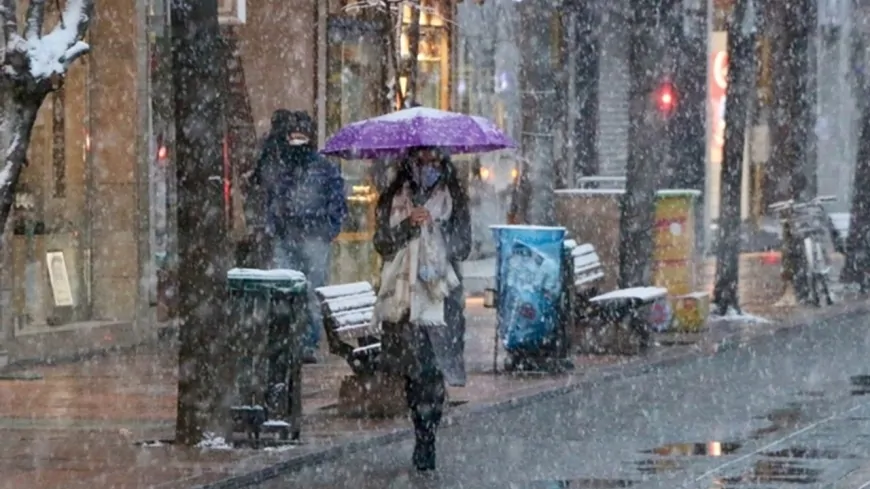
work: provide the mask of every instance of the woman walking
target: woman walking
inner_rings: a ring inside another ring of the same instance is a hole
[[[435,434],[443,413],[447,384],[464,386],[464,316],[459,265],[470,253],[471,237],[468,197],[458,178],[454,167],[446,155],[434,148],[414,148],[398,166],[395,178],[377,202],[374,247],[384,260],[376,310],[376,320],[380,321],[383,329],[383,366],[386,371],[404,377],[406,397],[415,433],[415,445],[412,460],[417,471],[435,470]]]

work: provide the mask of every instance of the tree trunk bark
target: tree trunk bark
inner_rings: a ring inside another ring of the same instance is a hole
[[[656,193],[660,177],[667,120],[662,118],[655,106],[654,94],[663,68],[656,60],[661,60],[663,34],[659,16],[661,4],[660,0],[631,0],[629,71],[631,78],[629,96],[628,158],[626,172],[626,188],[620,203],[619,284],[621,288],[650,285],[651,277],[651,264]]]
[[[725,121],[725,141],[723,151],[723,164],[720,191],[720,222],[717,256],[716,276],[713,301],[720,315],[724,315],[731,309],[740,312],[738,293],[740,240],[740,221],[743,159],[746,136],[747,119],[752,110],[755,67],[755,40],[750,28],[754,30],[756,19],[748,17],[754,13],[749,8],[751,0],[737,0],[734,12],[728,26],[728,45],[729,67]]]
[[[791,175],[793,168],[791,151],[789,147],[789,127],[791,123],[789,116],[789,108],[792,104],[794,87],[794,82],[791,76],[789,63],[792,56],[789,51],[791,44],[790,33],[786,26],[786,18],[788,14],[787,0],[772,0],[763,4],[765,13],[764,32],[770,43],[771,101],[768,123],[770,130],[771,153],[765,177],[765,192],[768,196],[765,208],[775,202],[790,199]]]
[[[15,191],[21,172],[27,161],[27,152],[33,127],[40,107],[49,91],[18,95],[14,92],[20,89],[10,83],[1,83],[0,88],[0,133],[0,152],[6,155],[3,165],[0,169],[0,235],[6,228],[6,224],[11,213],[15,197]],[[0,236],[0,253],[2,253],[2,236]]]
[[[864,54],[867,46],[867,34],[861,33],[855,39],[855,63],[862,68],[856,78],[856,92],[861,110],[858,145],[853,183],[849,230],[847,238],[845,266],[840,276],[841,282],[858,284],[864,292],[870,283],[870,210],[870,100],[870,77],[867,72],[867,58]]]
[[[812,0],[787,1],[785,6],[784,25],[786,43],[782,46],[784,50],[784,67],[788,85],[788,98],[786,104],[787,136],[785,141],[789,183],[788,198],[798,200],[812,197],[813,185],[808,177],[810,165],[815,163],[809,161],[812,144],[810,140],[815,133],[814,122],[814,94],[810,94],[811,80],[811,46],[815,23],[808,18],[814,10]],[[805,301],[809,296],[801,244],[794,233],[786,233],[788,239],[783,243],[784,259],[784,277],[792,283],[798,300]]]
[[[201,440],[205,431],[216,427],[215,422],[223,418],[220,404],[224,396],[226,358],[222,335],[226,333],[226,271],[229,258],[222,183],[222,126],[215,121],[222,121],[221,99],[222,73],[217,0],[172,0],[173,74],[176,131],[178,199],[179,298],[180,339],[176,439],[181,444],[196,444]]]
[[[845,266],[840,278],[847,283],[857,283],[864,292],[868,285],[868,274],[870,274],[870,104],[865,96],[861,98],[862,109],[860,123],[859,144],[857,153],[854,179],[849,232],[847,239],[847,250]]]
[[[414,107],[417,103],[417,98],[419,71],[419,52],[421,37],[421,28],[420,24],[421,16],[421,5],[419,1],[410,1],[411,11],[411,17],[408,29],[409,56],[407,62],[407,85],[404,94],[405,107]]]
[[[673,155],[670,187],[675,188],[696,190],[706,194],[707,109],[708,105],[707,96],[708,55],[707,42],[709,35],[707,24],[707,0],[696,0],[692,2],[684,1],[678,38],[679,50],[675,80],[680,94],[673,125],[673,134],[671,150]],[[699,254],[703,252],[707,230],[705,226],[703,199],[695,206],[695,247]]]
[[[523,214],[527,223],[539,225],[555,225],[553,188],[555,183],[554,144],[557,107],[555,68],[551,62],[553,55],[550,35],[552,28],[551,22],[553,9],[548,2],[537,0],[527,0],[517,5],[520,9],[520,43],[521,62],[520,73],[522,120],[522,133],[521,146],[528,170],[522,177],[528,182],[524,188],[530,193],[529,198],[520,199],[528,205]]]
[[[402,13],[400,8],[398,14],[389,8],[379,10],[378,18],[383,22],[383,37],[382,46],[385,63],[384,78],[384,109],[386,113],[405,106],[404,95],[401,90],[400,79],[401,64],[399,48],[400,39],[401,17]]]
[[[574,8],[574,15],[576,38],[576,45],[565,47],[574,52],[574,87],[576,95],[577,112],[567,115],[573,124],[572,141],[575,147],[573,167],[574,182],[569,182],[569,186],[575,186],[579,177],[597,175],[599,170],[596,140],[598,117],[598,104],[599,94],[598,90],[599,72],[598,67],[600,55],[599,42],[599,30],[596,25],[595,5],[585,1],[576,1]]]
[[[0,5],[0,25],[3,29],[0,38],[0,124],[0,150],[5,155],[0,166],[0,235],[4,232],[14,203],[16,186],[26,160],[26,156],[32,130],[38,111],[47,95],[61,83],[69,65],[89,51],[90,47],[83,41],[93,14],[93,0],[68,2],[60,16],[65,20],[45,33],[44,24],[46,3],[42,1],[18,2],[11,0],[1,0]],[[20,17],[19,10],[23,5],[27,5],[26,14]],[[19,30],[19,18],[23,18],[23,28]]]

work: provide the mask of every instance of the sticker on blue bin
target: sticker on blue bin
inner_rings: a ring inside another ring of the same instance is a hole
[[[497,311],[500,335],[507,350],[532,349],[539,346],[555,334],[557,311],[561,287],[561,255],[565,232],[564,228],[529,226],[492,226],[497,246],[498,255],[497,264]]]

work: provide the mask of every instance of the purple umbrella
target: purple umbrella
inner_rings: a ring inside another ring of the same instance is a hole
[[[401,156],[409,147],[441,147],[453,154],[476,153],[516,147],[514,142],[491,122],[481,117],[445,111],[424,107],[416,107],[398,111],[381,116],[353,123],[341,129],[327,141],[322,153],[348,159],[368,159]]]

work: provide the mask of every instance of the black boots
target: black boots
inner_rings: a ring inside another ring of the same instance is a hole
[[[434,437],[426,438],[422,438],[418,437],[416,440],[412,459],[415,469],[420,472],[431,471],[435,470],[436,466],[436,462],[435,441]]]
[[[446,396],[446,390],[443,377],[434,365],[435,360],[431,358],[422,364],[429,366],[418,375],[406,377],[406,396],[414,428],[415,438],[415,445],[412,459],[414,467],[421,472],[432,472],[436,467],[436,458],[435,449],[436,431],[441,420]],[[426,351],[431,352],[431,345]]]
[[[440,409],[433,409],[419,409],[412,413],[415,435],[415,443],[412,460],[414,467],[420,472],[436,470],[436,449],[435,447],[437,426],[440,422],[441,414]]]

